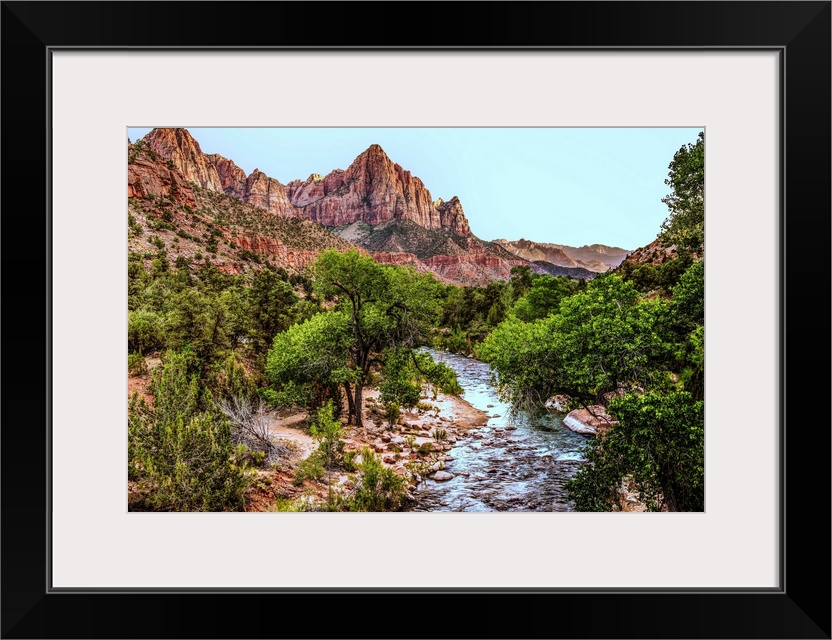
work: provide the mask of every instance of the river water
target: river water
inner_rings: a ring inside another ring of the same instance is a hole
[[[500,400],[488,364],[464,356],[428,350],[435,360],[453,368],[464,391],[463,398],[474,407],[486,411],[490,416],[486,426],[471,431],[467,437],[460,439],[448,453],[453,459],[445,462],[445,470],[455,475],[452,479],[440,482],[428,479],[414,493],[417,503],[412,511],[574,511],[574,506],[568,499],[563,485],[577,470],[582,458],[580,450],[588,437],[573,432],[563,425],[560,414],[543,409],[532,413],[524,411],[513,413],[509,404]]]

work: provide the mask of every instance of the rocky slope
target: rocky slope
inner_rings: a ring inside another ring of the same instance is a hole
[[[146,144],[140,142],[128,148],[128,246],[132,260],[144,260],[146,269],[158,254],[160,241],[172,266],[181,257],[194,270],[210,263],[227,273],[243,273],[250,270],[259,270],[269,263],[296,273],[314,261],[320,251],[330,248],[345,250],[353,246],[316,224],[299,218],[264,215],[263,209],[190,181]]]
[[[677,256],[676,246],[672,245],[668,247],[664,247],[658,238],[646,246],[638,248],[628,255],[622,262],[620,266],[626,268],[628,265],[635,266],[642,264],[647,264],[656,266],[673,259]]]

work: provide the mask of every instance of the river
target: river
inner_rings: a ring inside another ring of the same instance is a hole
[[[501,401],[487,364],[464,356],[428,350],[436,361],[445,363],[453,369],[464,392],[463,398],[473,406],[490,414],[487,425],[471,432],[448,452],[453,459],[445,462],[445,470],[455,475],[452,479],[440,482],[427,479],[414,493],[417,502],[412,511],[574,511],[574,506],[568,499],[563,485],[576,471],[582,458],[580,450],[588,437],[573,432],[562,424],[562,415],[542,409],[536,412],[519,411],[513,414],[508,403]]]

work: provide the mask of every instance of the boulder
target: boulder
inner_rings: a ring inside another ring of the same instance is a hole
[[[445,471],[440,470],[433,474],[432,477],[435,481],[447,481],[453,478],[454,476],[452,473]]]
[[[620,424],[613,417],[606,413],[606,408],[602,405],[594,405],[587,408],[577,409],[570,412],[563,420],[564,425],[573,431],[584,434],[602,434],[609,430],[611,427]]]

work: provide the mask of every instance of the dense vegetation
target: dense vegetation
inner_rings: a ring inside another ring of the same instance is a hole
[[[619,491],[625,483],[634,483],[642,500],[650,510],[701,511],[704,507],[704,138],[701,134],[696,142],[681,148],[673,157],[667,182],[672,192],[664,201],[670,209],[658,240],[661,248],[673,247],[672,257],[658,264],[627,264],[588,283],[584,290],[562,296],[552,295],[527,301],[530,312],[511,313],[485,339],[476,352],[495,369],[502,392],[514,401],[538,403],[555,394],[567,394],[574,406],[603,405],[620,422],[605,435],[588,441],[585,451],[587,462],[567,486],[579,510],[604,511],[619,508]]]
[[[419,406],[425,384],[448,393],[461,393],[452,369],[433,361],[420,347],[429,346],[476,355],[491,365],[503,394],[517,403],[540,404],[555,393],[568,396],[573,407],[604,404],[620,423],[586,444],[586,463],[567,486],[578,510],[615,510],[622,485],[634,484],[649,509],[691,511],[704,509],[704,136],[695,142],[680,149],[669,166],[668,217],[659,236],[660,249],[589,281],[538,274],[527,267],[514,267],[509,281],[495,281],[484,287],[446,286],[410,267],[384,266],[306,221],[273,219],[256,223],[259,231],[302,249],[324,249],[310,266],[290,272],[226,239],[220,229],[243,232],[257,211],[230,198],[194,187],[195,209],[163,198],[129,202],[128,365],[131,374],[148,378],[147,394],[130,399],[128,475],[133,488],[130,508],[149,510],[238,510],[244,508],[248,490],[287,453],[268,428],[268,413],[286,407],[307,407],[318,448],[295,476],[328,481],[335,469],[355,474],[357,484],[348,497],[330,492],[324,508],[335,510],[394,510],[402,507],[405,484],[370,451],[344,451],[344,423],[361,429],[365,387],[378,387],[381,413],[392,427],[403,410]],[[134,145],[131,156],[150,151]],[[286,503],[274,508],[296,509],[299,505]]]

